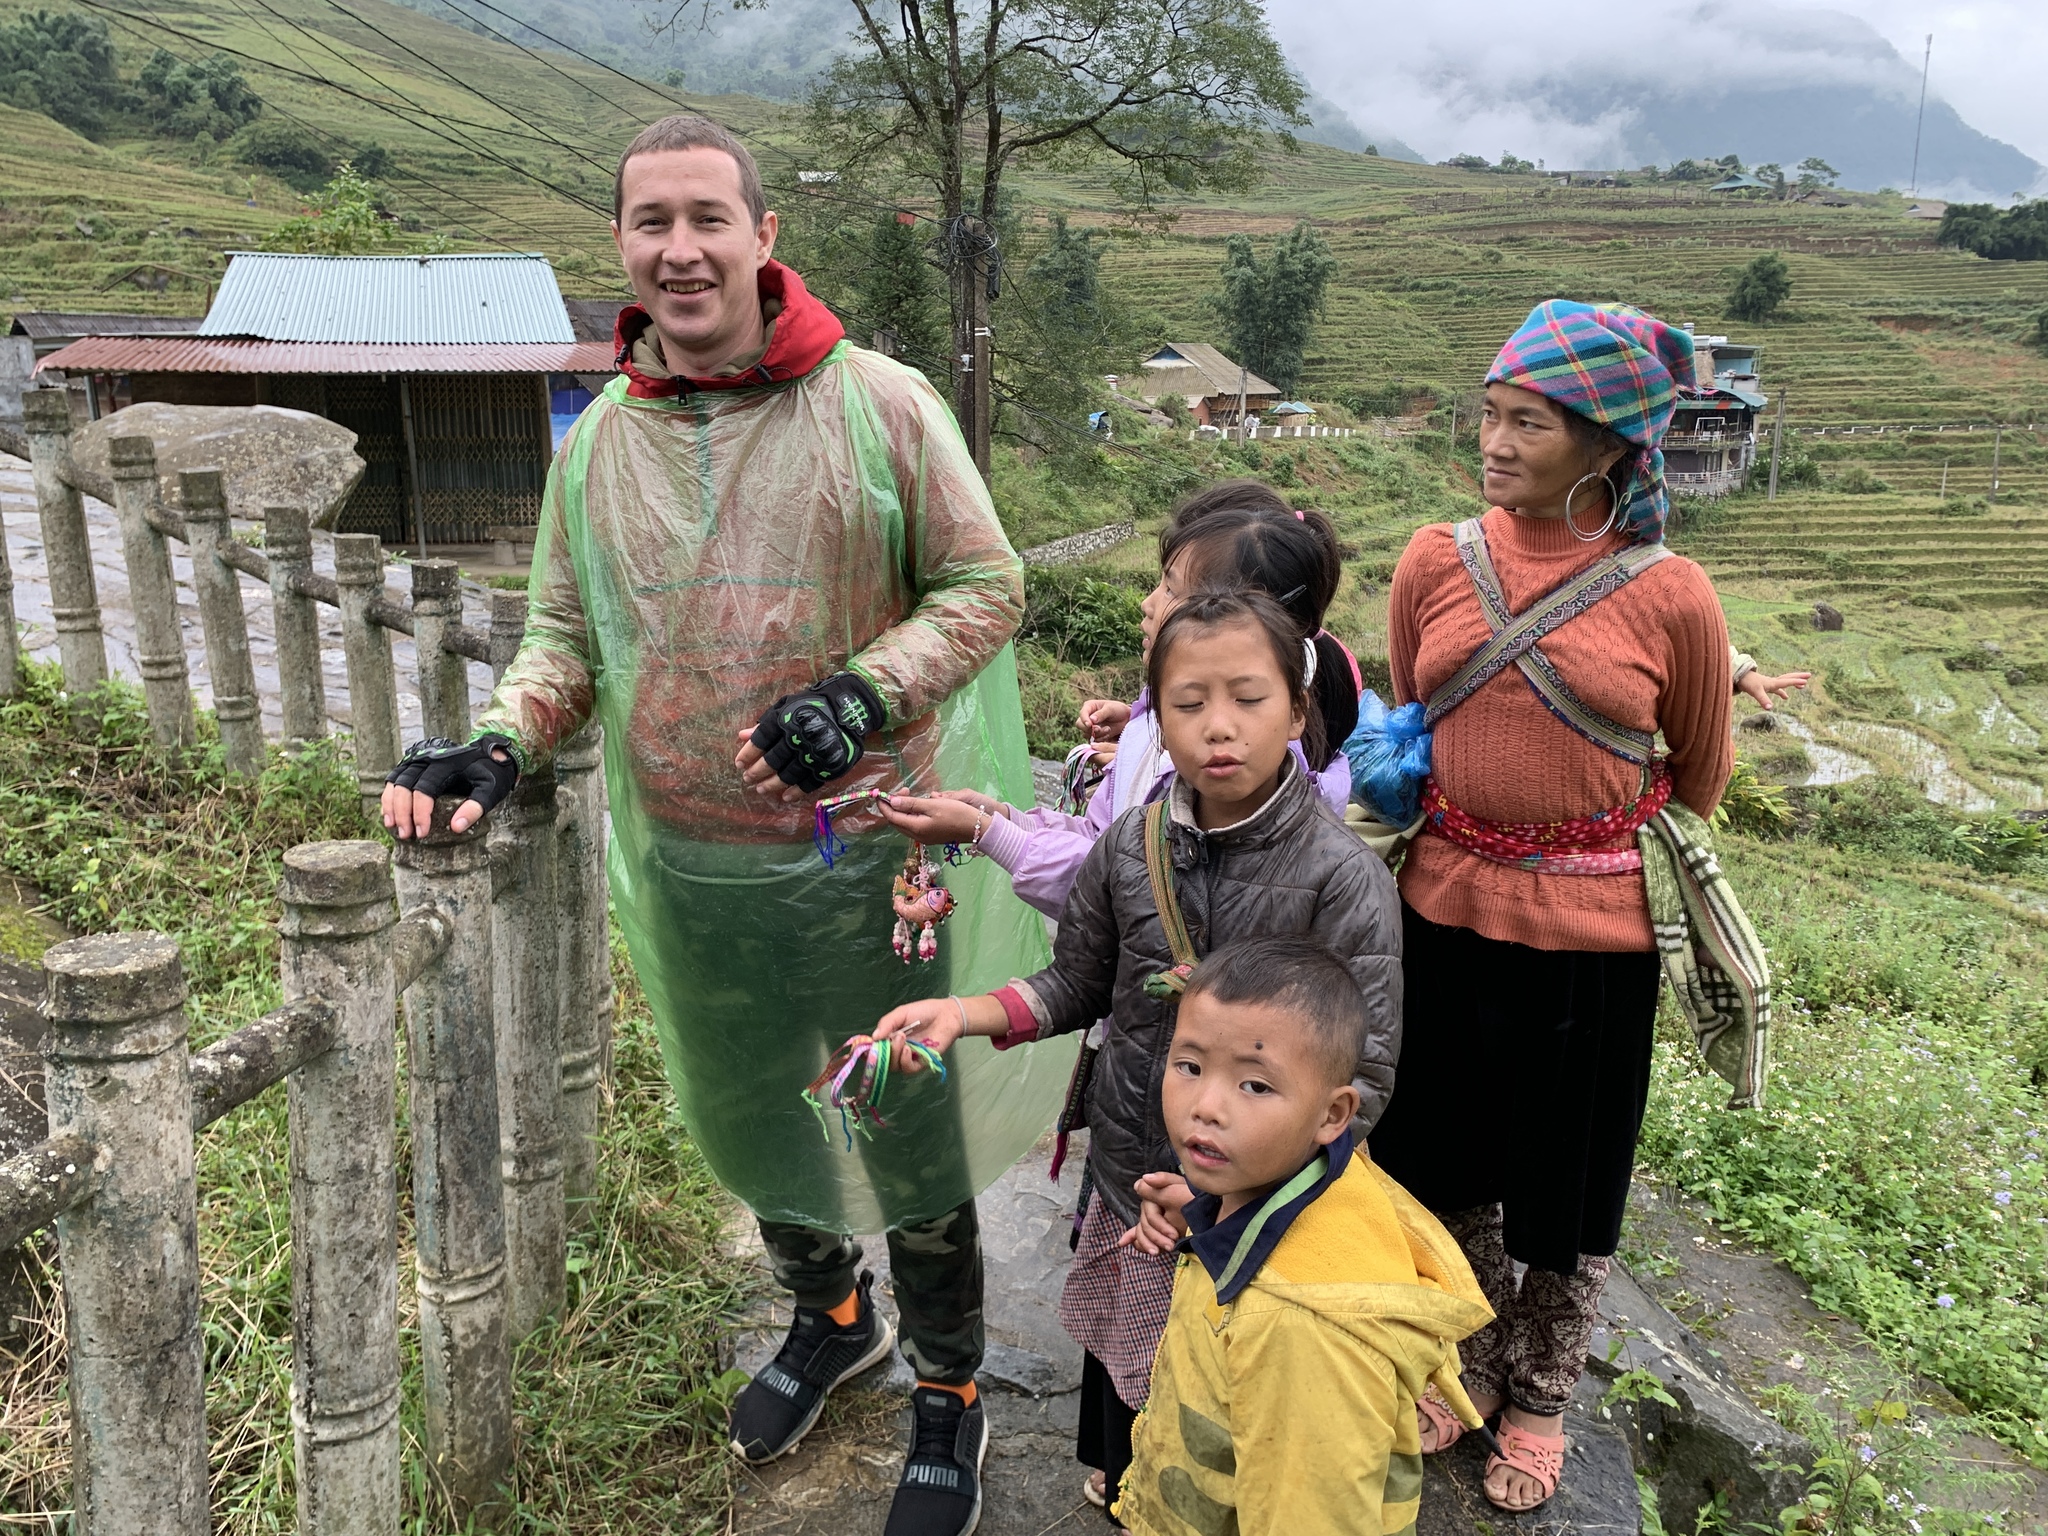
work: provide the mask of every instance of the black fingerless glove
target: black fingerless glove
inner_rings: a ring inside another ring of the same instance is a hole
[[[412,745],[391,772],[386,782],[436,798],[459,792],[488,812],[510,794],[520,775],[515,761],[497,761],[492,755],[493,748],[503,748],[510,760],[512,741],[501,735],[487,734],[465,745],[443,738],[428,738]]]
[[[782,781],[809,794],[847,773],[863,756],[865,736],[883,728],[886,713],[875,691],[856,674],[845,672],[824,679],[808,690],[779,698],[761,717],[750,741]]]

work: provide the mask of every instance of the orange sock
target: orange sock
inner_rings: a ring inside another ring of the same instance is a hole
[[[921,1388],[952,1393],[961,1397],[965,1406],[971,1406],[978,1400],[978,1388],[973,1380],[961,1385],[943,1384],[918,1378],[917,1385]]]
[[[857,1287],[839,1304],[826,1310],[827,1315],[839,1326],[844,1327],[851,1326],[859,1320],[859,1293]]]

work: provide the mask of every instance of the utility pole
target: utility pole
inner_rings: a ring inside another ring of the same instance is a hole
[[[1451,416],[1446,463],[1450,464],[1454,460],[1457,431],[1458,409],[1458,401],[1454,398]]]
[[[1240,373],[1240,386],[1238,400],[1236,425],[1239,443],[1246,441],[1245,422],[1246,418],[1247,384],[1248,367],[1241,364]]]
[[[1995,506],[1999,485],[2000,454],[2003,428],[2001,424],[1995,428],[1994,451],[1991,469],[1991,483],[1986,506]]]
[[[1932,33],[1926,36],[1926,47],[1923,59],[1923,78],[1917,118],[1910,193],[1917,196],[1917,175],[1929,71],[1931,64]]]
[[[1772,455],[1766,500],[1776,500],[1778,488],[1783,428],[1789,389],[1781,387],[1772,435]]]
[[[1941,499],[1945,501],[1947,496],[1947,488],[1950,460],[1944,459],[1941,483],[1939,495]]]
[[[954,335],[956,376],[955,413],[971,455],[985,482],[990,479],[991,403],[991,332],[988,323],[988,305],[999,294],[1000,272],[996,239],[979,217],[963,213],[947,224],[946,254],[958,298],[964,301],[956,312],[962,319]]]

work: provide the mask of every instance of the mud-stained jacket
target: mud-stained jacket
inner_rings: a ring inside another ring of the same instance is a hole
[[[1402,1020],[1401,924],[1398,894],[1388,868],[1333,817],[1290,754],[1278,790],[1257,813],[1232,827],[1204,832],[1194,824],[1191,790],[1177,780],[1168,796],[1177,901],[1198,955],[1261,934],[1304,934],[1317,938],[1345,963],[1364,994],[1371,1024],[1358,1071],[1363,1127],[1374,1125],[1392,1093]],[[1173,1166],[1159,1098],[1175,1012],[1173,1003],[1145,995],[1144,982],[1175,965],[1154,898],[1144,855],[1144,807],[1123,814],[1097,842],[1079,871],[1059,924],[1052,965],[1015,986],[1044,1036],[1080,1030],[1109,1015],[1114,1019],[1093,1066],[1085,1105],[1096,1194],[1127,1227],[1135,1222],[1133,1183],[1144,1174]]]
[[[1342,1159],[1305,1206],[1276,1191],[1268,1227],[1295,1213],[1261,1263],[1257,1255],[1272,1236],[1251,1230],[1261,1213],[1244,1213],[1212,1229],[1222,1239],[1205,1257],[1183,1256],[1146,1407],[1133,1431],[1133,1457],[1115,1513],[1135,1536],[1401,1536],[1416,1526],[1422,1474],[1415,1400],[1434,1377],[1447,1399],[1470,1406],[1458,1382],[1457,1344],[1493,1316],[1457,1244],[1433,1216],[1346,1140]],[[1251,1249],[1238,1271],[1212,1275],[1210,1260],[1227,1267],[1235,1249]]]

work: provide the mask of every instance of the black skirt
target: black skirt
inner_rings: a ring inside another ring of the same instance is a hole
[[[1404,1034],[1394,1093],[1369,1142],[1373,1160],[1434,1212],[1448,1213],[1501,1203],[1507,1252],[1520,1262],[1567,1275],[1577,1269],[1579,1254],[1610,1256],[1617,1246],[1647,1096],[1660,968],[1656,954],[1542,950],[1434,923],[1404,905]]]

